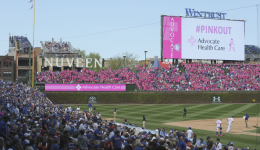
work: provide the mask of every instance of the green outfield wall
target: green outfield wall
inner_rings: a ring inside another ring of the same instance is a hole
[[[243,91],[235,92],[192,92],[194,91],[188,92],[156,92],[151,92],[45,92],[48,98],[54,102],[60,104],[87,104],[88,102],[87,98],[91,96],[98,96],[98,104],[193,104],[212,103],[212,97],[216,96],[221,96],[221,103],[253,103],[260,102],[260,91],[253,91],[247,92]]]

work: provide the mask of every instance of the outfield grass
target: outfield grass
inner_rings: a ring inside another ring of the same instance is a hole
[[[157,128],[166,128],[166,132],[173,128],[180,130],[179,131],[188,129],[183,127],[163,125],[162,123],[171,122],[193,120],[208,119],[212,119],[227,118],[231,116],[237,117],[241,117],[247,113],[252,117],[257,117],[257,104],[198,104],[196,105],[95,105],[97,112],[100,112],[103,118],[113,118],[113,108],[116,107],[117,109],[117,122],[123,122],[124,116],[132,123],[142,126],[142,115],[145,114],[146,118],[146,128],[149,129],[154,130]],[[226,144],[231,141],[233,142],[235,147],[245,148],[246,147],[255,148],[256,138],[255,136],[247,135],[223,134],[221,138],[221,143],[225,145]],[[216,132],[212,131],[193,129],[194,134],[197,134],[197,138],[203,137],[204,139],[208,136],[212,137],[213,142],[216,142]],[[182,118],[184,106],[187,108],[187,118]],[[80,105],[81,110],[86,109],[88,111],[88,105]],[[260,149],[260,137],[258,137],[258,147],[255,149]],[[72,105],[75,110],[78,105]],[[67,105],[63,105],[64,107],[69,106]]]
[[[257,129],[248,131],[245,132],[257,133],[260,133],[260,128]],[[260,138],[260,137],[259,136],[259,138]]]

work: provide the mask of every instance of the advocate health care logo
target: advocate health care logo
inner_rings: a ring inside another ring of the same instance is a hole
[[[194,46],[194,43],[198,43],[198,50],[208,50],[225,51],[226,49],[226,48],[222,46],[218,46],[220,45],[220,40],[212,39],[208,39],[200,38],[197,40],[193,37],[195,36],[191,36],[189,40],[188,38],[188,42],[192,45],[190,46]],[[196,33],[217,34],[223,34],[230,35],[231,33],[231,29],[233,28],[229,27],[215,26],[197,25],[195,29],[196,31]],[[229,46],[229,52],[235,52],[235,44],[233,38],[231,38],[229,42],[228,48]],[[200,46],[199,43],[202,43]]]
[[[79,92],[82,87],[78,84],[76,87],[76,88]]]

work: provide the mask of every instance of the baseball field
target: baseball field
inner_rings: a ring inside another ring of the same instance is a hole
[[[234,143],[234,147],[244,148],[249,147],[253,149],[260,149],[260,129],[255,127],[260,123],[260,118],[257,119],[257,116],[260,117],[260,103],[258,108],[256,104],[207,104],[185,105],[117,105],[97,105],[93,104],[93,106],[96,106],[96,111],[101,113],[102,118],[113,118],[113,108],[116,107],[117,109],[117,117],[116,121],[121,123],[125,117],[129,123],[138,125],[142,127],[142,115],[144,114],[146,118],[146,128],[149,129],[154,130],[157,128],[166,128],[167,133],[172,129],[178,129],[178,131],[187,130],[188,127],[191,127],[193,131],[197,136],[197,139],[203,137],[205,140],[207,136],[210,136],[214,143],[216,140],[216,122],[218,119],[222,119],[222,123],[223,131],[221,139],[221,143],[225,145],[231,141]],[[228,125],[227,118],[232,116],[234,117],[234,121],[231,126],[231,133],[226,133]],[[248,128],[246,128],[245,122],[242,117],[246,114],[247,112],[250,117],[248,123]],[[81,110],[86,109],[88,112],[88,105],[72,105],[70,106],[74,108],[80,106]],[[186,107],[187,111],[187,117],[183,119],[183,108]],[[63,105],[65,107],[69,105]]]

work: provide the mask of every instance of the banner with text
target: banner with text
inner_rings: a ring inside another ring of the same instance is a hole
[[[164,17],[163,20],[163,58],[177,58],[181,59],[182,57],[181,40],[182,40],[181,36],[181,32],[182,26],[181,17]]]
[[[217,20],[209,19],[184,18],[180,17],[176,17],[164,16],[163,29],[163,58],[186,59],[202,59],[225,60],[245,60],[244,43],[244,21]],[[179,29],[178,32],[173,32],[176,30],[175,28]],[[175,23],[167,23],[171,21]],[[181,27],[177,26],[181,24]],[[169,28],[166,31],[165,28]]]
[[[45,84],[45,91],[126,91],[126,84]]]

